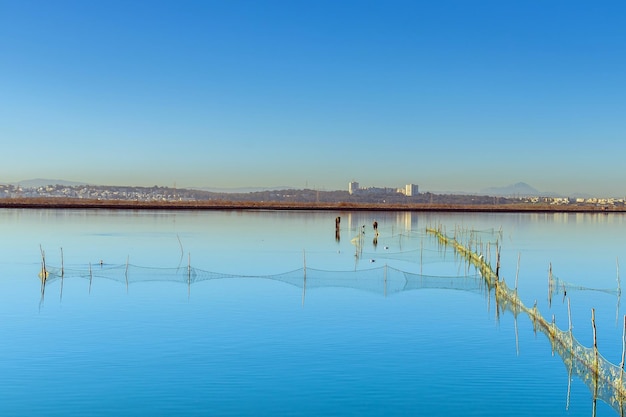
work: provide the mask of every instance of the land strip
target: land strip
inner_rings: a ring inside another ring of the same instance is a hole
[[[626,213],[626,206],[603,206],[570,204],[566,205],[515,203],[495,204],[455,204],[433,203],[379,203],[357,202],[296,202],[274,201],[242,201],[220,200],[185,201],[143,201],[121,200],[106,200],[71,198],[47,198],[28,197],[24,198],[0,198],[0,208],[19,209],[109,209],[132,210],[318,210],[341,211],[410,211],[433,212],[565,212],[580,213]]]

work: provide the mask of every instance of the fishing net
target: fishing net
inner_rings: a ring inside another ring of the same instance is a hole
[[[136,283],[160,281],[179,282],[188,286],[203,281],[241,278],[274,280],[303,289],[330,288],[346,288],[382,294],[393,294],[405,291],[432,289],[457,290],[487,294],[493,292],[499,312],[510,311],[517,317],[521,314],[527,316],[533,324],[535,330],[545,334],[551,342],[552,348],[562,359],[570,375],[576,375],[587,385],[594,397],[604,401],[620,414],[624,416],[626,394],[624,366],[616,366],[601,356],[596,347],[588,348],[577,341],[571,330],[565,331],[559,329],[553,321],[548,322],[535,306],[529,308],[520,299],[516,289],[511,289],[499,275],[499,260],[496,254],[496,270],[491,267],[490,245],[494,245],[497,253],[499,233],[492,230],[471,232],[455,229],[455,237],[449,237],[440,229],[427,228],[427,234],[412,233],[380,238],[376,251],[364,252],[363,238],[359,236],[353,239],[357,259],[375,257],[380,260],[393,260],[424,263],[440,262],[448,256],[464,260],[465,266],[462,272],[460,261],[458,274],[449,276],[435,276],[403,270],[385,265],[378,267],[346,271],[327,270],[304,267],[277,274],[255,275],[225,274],[188,266],[173,268],[160,268],[139,266],[128,263],[119,265],[74,265],[62,268],[49,266],[39,274],[42,281],[42,297],[46,283],[58,280],[77,278],[92,280],[97,279],[107,279],[128,285]],[[584,290],[595,290],[565,282],[551,273],[549,279],[549,296],[560,291]],[[411,250],[389,251],[386,239],[412,241]],[[436,249],[425,248],[422,241],[434,237],[440,245]],[[615,294],[615,290],[594,289]],[[486,247],[489,251],[486,260],[483,252]],[[468,244],[461,244],[460,238],[466,239]],[[415,250],[417,239],[421,243]]]
[[[570,375],[576,375],[585,383],[592,393],[594,399],[600,399],[608,404],[620,415],[624,415],[626,410],[626,390],[623,360],[621,366],[617,366],[604,358],[595,346],[591,348],[583,346],[573,335],[572,330],[564,331],[558,328],[554,322],[548,322],[541,314],[536,306],[529,308],[519,298],[516,290],[509,288],[506,284],[490,266],[479,253],[471,251],[468,247],[455,240],[444,235],[440,230],[428,229],[442,244],[451,246],[462,256],[479,271],[489,288],[494,289],[495,297],[499,311],[511,311],[516,316],[521,313],[526,314],[532,322],[535,329],[545,334],[551,342],[553,351],[561,357]],[[577,287],[560,280],[561,287],[573,289]],[[555,279],[551,273],[549,279]],[[583,286],[577,289],[588,289]]]
[[[79,278],[89,280],[105,279],[128,285],[136,283],[162,281],[183,283],[188,285],[210,280],[244,278],[274,280],[297,287],[310,289],[319,288],[346,288],[371,292],[390,294],[413,290],[428,289],[449,289],[476,292],[483,292],[484,285],[480,279],[463,275],[455,276],[438,276],[413,273],[386,266],[350,271],[333,271],[311,268],[301,268],[278,274],[256,275],[225,274],[192,267],[164,268],[147,267],[128,264],[129,265],[77,266],[62,268],[51,266],[47,267],[46,284],[59,280]]]

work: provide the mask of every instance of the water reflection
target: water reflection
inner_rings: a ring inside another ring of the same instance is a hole
[[[364,225],[377,224],[373,228],[375,232],[378,228],[378,222],[376,217],[384,217],[385,219],[386,226],[391,228],[393,234],[394,231],[398,232],[403,231],[409,233],[412,231],[417,231],[419,227],[418,219],[419,215],[415,212],[397,212],[387,213],[359,212],[350,212],[346,214],[348,226],[348,230],[353,231],[363,228]]]

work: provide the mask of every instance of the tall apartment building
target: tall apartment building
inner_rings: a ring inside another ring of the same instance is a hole
[[[352,194],[358,191],[359,189],[359,183],[354,181],[349,183],[349,187],[348,188],[349,194]]]
[[[418,185],[416,184],[407,184],[405,188],[405,195],[408,196],[415,196],[419,194],[418,187]]]

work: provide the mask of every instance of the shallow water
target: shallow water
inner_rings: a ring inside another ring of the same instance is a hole
[[[450,236],[456,228],[473,229],[485,249],[489,241],[494,265],[496,241],[501,247],[501,275],[512,288],[517,274],[519,296],[528,307],[534,304],[561,329],[568,329],[567,297],[570,302],[574,336],[584,345],[592,346],[591,308],[595,308],[599,353],[617,365],[621,360],[624,310],[616,293],[619,258],[624,258],[624,216],[611,214],[434,214],[362,212],[164,212],[85,210],[2,210],[0,250],[0,415],[412,415],[617,415],[604,401],[594,403],[592,392],[575,376],[568,385],[568,371],[561,358],[553,354],[549,338],[535,331],[529,318],[499,311],[474,271],[425,232],[427,226],[443,225]],[[577,285],[564,297],[561,291],[548,300],[548,271],[551,262],[554,276]],[[41,249],[51,272],[64,265],[64,277],[51,275],[41,294]],[[335,235],[335,216],[341,216],[339,241]],[[378,221],[379,236],[375,245],[372,221]]]

